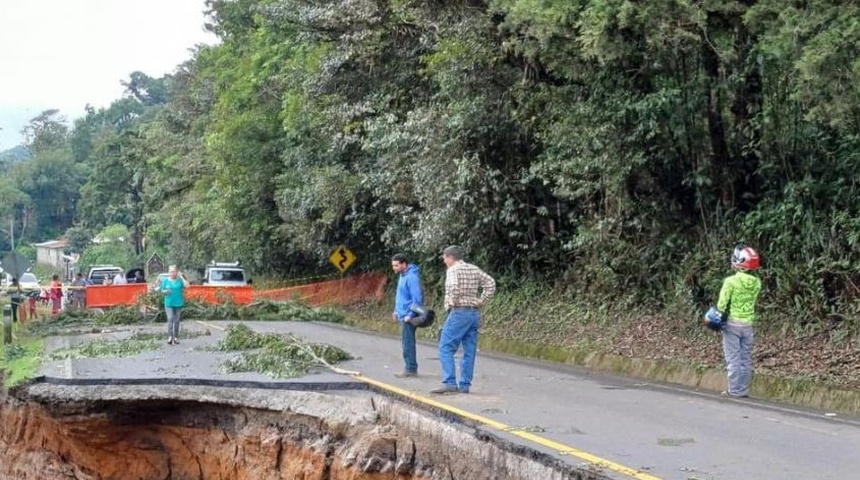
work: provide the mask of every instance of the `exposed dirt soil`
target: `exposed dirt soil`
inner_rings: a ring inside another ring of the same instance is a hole
[[[0,420],[5,426],[0,438],[0,477],[14,479],[66,478],[83,480],[176,479],[238,480],[293,479],[325,479],[329,480],[422,479],[421,467],[415,464],[414,442],[391,429],[375,426],[347,427],[311,417],[205,404],[179,404],[163,402],[128,402],[123,404],[54,406],[54,413],[35,403],[6,402],[0,411]],[[398,454],[398,447],[408,452]]]
[[[398,479],[523,480],[535,478],[550,480],[605,480],[599,473],[583,470],[457,424],[443,420],[390,399],[365,392],[326,393],[165,385],[157,386],[66,386],[35,384],[0,398],[0,479],[153,480],[173,479],[228,480],[367,480]]]

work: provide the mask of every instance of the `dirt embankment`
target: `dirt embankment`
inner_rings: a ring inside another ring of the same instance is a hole
[[[350,424],[291,412],[277,412],[209,403],[168,400],[125,400],[118,402],[60,402],[49,404],[6,398],[0,409],[0,421],[4,426],[0,439],[3,460],[0,464],[0,477],[20,479],[72,478],[83,480],[132,479],[316,479],[345,480],[393,478],[426,479],[416,462],[415,441],[386,426]]]
[[[385,397],[365,392],[314,393],[175,386],[141,387],[74,387],[39,384],[0,400],[0,479],[148,480],[153,479],[258,480],[279,479],[327,480],[438,479],[500,480],[533,478],[554,479],[601,479],[595,472],[578,472],[547,458],[478,433],[475,429],[448,422]]]

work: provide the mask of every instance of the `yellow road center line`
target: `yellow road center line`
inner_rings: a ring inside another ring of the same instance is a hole
[[[213,324],[203,321],[199,320],[195,320],[195,322],[208,328],[211,328],[216,329],[222,331],[227,330],[223,327],[217,326]]]
[[[356,379],[374,386],[432,407],[436,408],[513,435],[556,451],[561,455],[569,455],[579,458],[595,465],[638,480],[663,480],[657,477],[643,472],[611,461],[562,443],[551,440],[522,429],[509,426],[503,423],[453,406],[377,380],[358,374],[352,376]]]
[[[595,465],[638,480],[662,480],[660,478],[611,461],[565,444],[548,439],[517,427],[512,427],[500,422],[453,406],[433,399],[365,376],[358,373],[332,368],[337,373],[342,373],[350,376],[357,380],[412,400],[453,414],[472,421],[535,443],[555,451],[560,455],[568,455],[576,457]],[[223,331],[226,329],[201,320],[196,320],[197,324]]]

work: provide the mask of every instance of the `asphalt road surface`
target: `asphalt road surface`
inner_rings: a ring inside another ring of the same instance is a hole
[[[351,353],[356,359],[337,365],[373,379],[510,427],[538,438],[511,438],[572,463],[609,462],[604,471],[614,477],[629,478],[616,464],[642,473],[639,478],[674,480],[715,480],[860,479],[860,419],[750,399],[736,400],[705,392],[604,375],[584,370],[479,353],[471,394],[429,395],[430,390],[440,385],[438,354],[434,345],[418,343],[419,377],[399,379],[392,374],[403,369],[399,338],[363,332],[334,325],[298,322],[244,322],[257,332],[294,333],[311,341],[333,344]],[[223,328],[231,322],[183,322],[183,329],[208,330],[210,334],[128,358],[62,360],[44,363],[41,374],[67,378],[198,378],[228,380],[274,380],[255,373],[227,374],[219,372],[220,364],[231,355],[206,349],[224,335]],[[48,348],[56,348],[97,336],[122,337],[130,333],[121,329],[112,333],[52,339]],[[321,371],[297,381],[354,381],[351,377]],[[559,455],[558,444],[563,444],[566,453]]]

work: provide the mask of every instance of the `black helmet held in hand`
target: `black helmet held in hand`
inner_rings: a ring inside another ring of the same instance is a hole
[[[409,322],[419,328],[424,328],[428,327],[432,325],[435,319],[435,311],[431,309],[423,307],[415,306],[411,306],[410,310],[418,315]]]

